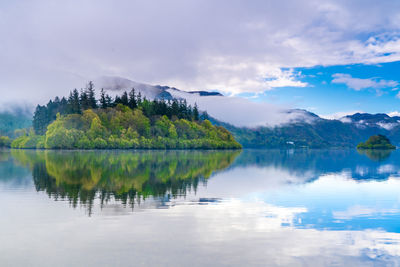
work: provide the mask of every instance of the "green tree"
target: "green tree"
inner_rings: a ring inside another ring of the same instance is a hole
[[[193,110],[193,120],[198,121],[199,119],[199,113],[197,103],[195,103]]]
[[[147,117],[143,115],[143,113],[140,109],[136,109],[133,111],[134,115],[134,119],[133,117],[135,128],[135,129],[141,136],[148,137],[150,133],[150,121]]]
[[[9,137],[7,136],[0,136],[0,147],[10,147],[11,143],[11,141]]]
[[[137,108],[137,103],[135,91],[135,88],[132,88],[129,94],[129,102],[128,104],[131,109],[133,109]]]
[[[129,100],[128,95],[126,91],[125,90],[121,97],[121,104],[126,105],[124,106],[129,106]]]
[[[108,102],[105,95],[104,89],[102,87],[100,97],[100,106],[102,109],[106,109],[108,106]]]
[[[33,127],[36,134],[40,135],[44,135],[47,129],[47,126],[49,122],[49,116],[48,116],[46,107],[38,105],[35,110],[33,118]]]
[[[89,81],[88,86],[87,84],[86,92],[88,104],[88,108],[96,109],[98,106],[97,107],[97,102],[95,96],[95,92],[94,85],[92,81]]]
[[[79,114],[81,113],[81,109],[79,93],[77,89],[74,89],[72,93],[71,91],[69,98],[68,99],[68,113],[71,114]]]

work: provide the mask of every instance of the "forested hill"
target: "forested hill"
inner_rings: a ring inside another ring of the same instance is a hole
[[[18,130],[31,127],[32,125],[32,116],[29,111],[23,110],[15,110],[11,111],[6,111],[0,112],[0,136],[16,137],[14,136],[18,134]],[[17,133],[15,132],[17,129]]]
[[[334,120],[324,119],[317,117],[311,122],[299,122],[281,125],[273,127],[258,127],[254,128],[238,127],[210,118],[213,124],[222,126],[231,132],[235,138],[243,147],[250,148],[300,148],[304,147],[315,148],[348,147],[355,148],[357,144],[367,139],[371,136],[381,134],[386,136],[391,139],[396,146],[400,145],[400,123],[385,123],[380,120],[376,123],[367,122],[361,123],[357,121],[349,121],[350,115],[344,120]],[[370,115],[375,118],[381,115]]]
[[[150,148],[163,149],[167,148],[190,149],[196,148],[215,149],[242,148],[241,146],[226,129],[220,126],[213,126],[207,119],[207,114],[200,114],[196,105],[192,107],[183,100],[148,100],[135,92],[134,87],[129,93],[125,92],[121,95],[114,98],[107,94],[102,89],[99,100],[95,99],[94,84],[90,82],[85,90],[73,90],[68,97],[57,97],[44,106],[37,105],[33,119],[33,129],[30,133],[17,138],[10,145],[15,148],[81,149],[128,148]]]

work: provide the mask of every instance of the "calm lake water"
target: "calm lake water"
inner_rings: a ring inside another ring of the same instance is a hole
[[[0,266],[400,266],[400,151],[380,151],[360,153],[355,150],[283,150],[202,151],[43,151],[0,150]]]

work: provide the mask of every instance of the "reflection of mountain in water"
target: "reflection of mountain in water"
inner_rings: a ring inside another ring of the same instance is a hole
[[[188,190],[196,190],[199,183],[203,183],[216,171],[221,170],[229,166],[240,152],[236,151],[150,151],[130,152],[106,151],[102,152],[96,151],[23,151],[12,151],[13,156],[20,162],[27,165],[31,168],[35,185],[38,191],[45,191],[51,197],[55,199],[68,199],[74,207],[78,204],[88,205],[89,212],[95,198],[99,198],[102,205],[110,200],[115,199],[131,206],[149,197],[157,197],[161,199],[185,195]]]
[[[272,167],[287,171],[294,176],[301,177],[307,181],[300,181],[301,182],[311,181],[317,179],[322,175],[332,173],[340,173],[344,172],[349,173],[350,178],[357,180],[385,180],[392,176],[400,176],[400,155],[399,151],[374,151],[369,154],[360,154],[354,149],[347,150],[244,150],[237,160],[235,166],[245,166]]]

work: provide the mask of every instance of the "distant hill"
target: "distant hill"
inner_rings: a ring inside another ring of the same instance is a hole
[[[239,127],[210,118],[214,124],[223,126],[227,129],[234,135],[235,139],[245,147],[252,148],[294,148],[305,147],[316,148],[339,147],[355,147],[361,142],[374,135],[384,135],[391,139],[394,145],[400,145],[400,124],[397,117],[391,117],[385,114],[356,114],[344,117],[339,120],[330,120],[321,118],[314,114],[304,111],[313,120],[292,122],[273,127],[257,127],[253,128]]]
[[[361,128],[372,127],[378,127],[383,128],[387,130],[390,130],[400,125],[400,117],[397,116],[391,117],[389,115],[381,113],[377,114],[359,113],[355,113],[357,114],[350,115],[343,117],[340,119],[341,121],[354,124]]]
[[[0,112],[0,136],[5,136],[14,137],[14,131],[18,129],[28,128],[32,126],[32,115],[27,111],[18,110],[14,111],[8,111]]]

